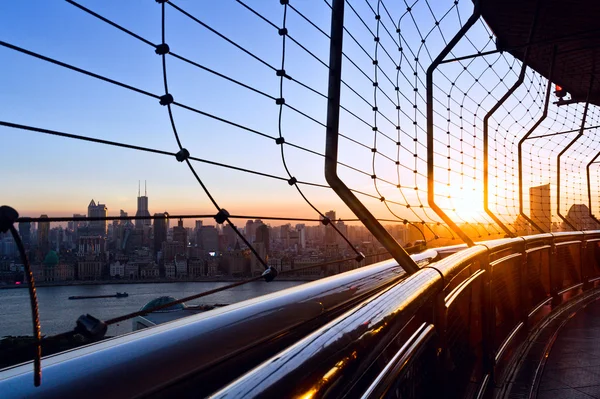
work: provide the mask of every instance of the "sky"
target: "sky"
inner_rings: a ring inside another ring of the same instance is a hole
[[[471,12],[472,2],[422,1],[408,13],[403,2],[353,1],[347,2],[345,24],[352,37],[345,33],[343,74],[342,103],[340,130],[346,138],[340,139],[339,161],[355,169],[339,166],[340,176],[350,187],[362,193],[358,197],[380,218],[437,221],[437,217],[427,207],[425,108],[424,70]],[[171,157],[100,145],[0,126],[0,154],[5,162],[0,177],[2,203],[15,207],[22,215],[35,216],[43,213],[60,217],[85,212],[90,199],[107,204],[109,214],[116,215],[121,209],[134,214],[139,181],[147,181],[150,212],[210,214],[216,211],[186,165]],[[167,109],[151,98],[0,46],[0,120],[173,152],[178,151]],[[326,99],[313,91],[327,94],[328,69],[314,58],[329,62],[329,39],[288,7],[286,24],[289,34],[313,54],[286,38],[285,72],[312,90],[286,79],[283,84],[285,103],[309,116],[312,120],[285,106],[279,123],[279,107],[274,100],[168,55],[166,62],[169,91],[177,102],[275,137],[281,133],[285,141],[323,155],[325,148]],[[0,40],[156,94],[164,94],[162,60],[154,49],[65,1],[28,0],[15,2],[0,2]],[[469,63],[469,74],[457,63],[444,65],[436,76],[436,199],[459,220],[487,220],[482,217],[482,147],[479,127],[469,130],[472,120],[479,121],[515,77],[519,64],[513,59],[497,55]],[[281,79],[264,63],[281,69],[283,40],[276,29],[235,1],[178,1],[176,5],[264,61],[257,60],[174,8],[166,4],[165,35],[171,51],[277,99]],[[273,140],[174,105],[172,114],[183,145],[195,157],[287,178],[279,147]],[[288,183],[194,161],[194,167],[219,205],[232,214],[318,218],[317,214]],[[161,6],[153,1],[101,2],[82,0],[78,3],[154,43],[161,43]],[[285,161],[292,175],[300,180],[325,185],[323,157],[285,145]],[[354,217],[331,189],[301,185],[306,197],[323,213],[333,208],[342,219]],[[330,10],[324,1],[304,0],[290,3],[325,32],[329,33]],[[469,40],[461,41],[452,55],[458,56],[496,47],[482,22],[469,33]],[[280,28],[285,8],[276,1],[249,0],[247,4]],[[531,112],[512,119],[532,123],[537,114]],[[503,122],[517,136],[525,127]],[[501,188],[512,184],[512,178],[500,178],[497,184]],[[503,155],[513,169],[512,151],[504,149]],[[527,97],[536,105],[543,96]],[[495,73],[486,69],[489,62],[494,62]],[[395,31],[396,25],[402,27],[401,40]],[[378,9],[382,16],[378,24],[374,16]],[[458,90],[468,90],[469,97],[461,96]],[[382,90],[373,89],[375,79]],[[498,81],[505,72],[506,82]],[[375,159],[370,148],[377,148]]]

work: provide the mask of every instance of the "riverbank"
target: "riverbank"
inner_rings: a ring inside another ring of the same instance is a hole
[[[168,284],[179,283],[207,282],[214,283],[233,283],[246,280],[246,278],[222,277],[224,278],[208,278],[182,279],[155,279],[133,280],[104,280],[82,281],[75,280],[71,281],[49,282],[35,282],[36,287],[76,286],[110,285],[135,284],[155,284],[170,283]],[[306,282],[315,281],[321,277],[314,278],[287,276],[276,277],[276,281]],[[0,285],[0,289],[12,289],[27,288],[27,284],[21,284],[17,285]]]

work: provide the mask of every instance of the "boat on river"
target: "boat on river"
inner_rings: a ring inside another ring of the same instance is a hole
[[[70,300],[83,299],[87,299],[108,298],[123,298],[128,297],[128,293],[126,292],[122,292],[124,293],[117,292],[116,294],[112,295],[103,295],[83,296],[70,296],[68,299]]]

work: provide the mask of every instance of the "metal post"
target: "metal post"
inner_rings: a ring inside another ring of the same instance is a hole
[[[518,144],[518,171],[519,193],[519,214],[541,233],[545,233],[546,232],[524,213],[523,198],[523,181],[522,158],[522,146],[524,142],[531,138],[529,137],[547,116],[553,77],[555,61],[557,50],[556,46],[554,46],[552,56],[547,86],[543,113],[540,117],[523,138],[522,137]]]
[[[508,91],[498,101],[489,111],[485,116],[483,121],[484,171],[484,211],[511,237],[516,237],[500,220],[489,208],[489,167],[488,163],[489,123],[489,119],[513,93],[523,83],[527,67],[527,62],[530,46],[526,46],[524,52],[521,70],[518,79]],[[533,39],[537,23],[539,12],[539,0],[536,3],[536,10],[529,33],[529,38],[528,43],[531,43]]]
[[[509,237],[515,237],[515,234],[507,227],[505,225],[489,208],[489,164],[488,166],[489,152],[488,148],[489,142],[489,120],[493,113],[498,110],[503,103],[510,97],[523,82],[527,66],[526,61],[527,53],[527,49],[526,47],[524,59],[518,79],[487,113],[484,118],[483,123],[483,144],[484,150],[483,154],[484,168],[483,185],[484,183],[484,210],[494,221],[498,225],[505,231]]]
[[[345,0],[332,0],[331,36],[330,47],[328,99],[326,137],[325,177],[328,183],[334,191],[344,202],[408,274],[416,272],[420,268],[409,255],[340,179],[337,173],[340,102],[341,80],[344,8]]]
[[[434,125],[433,120],[434,116],[433,107],[433,74],[435,70],[454,47],[473,25],[477,22],[481,15],[480,4],[480,0],[474,0],[474,7],[472,15],[438,55],[427,70],[426,83],[427,131],[427,167],[428,189],[428,204],[445,223],[469,246],[473,246],[474,242],[457,226],[435,202],[434,189],[434,176],[435,172],[434,167]]]
[[[592,70],[589,87],[581,123],[581,127],[577,136],[558,154],[557,161],[557,213],[560,218],[569,226],[574,230],[579,230],[569,222],[560,212],[560,204],[561,200],[560,195],[560,161],[561,157],[583,134],[585,124],[587,116],[589,105],[589,100],[591,93],[593,85],[594,79],[594,70]]]
[[[600,155],[599,151],[595,156],[586,166],[587,185],[588,195],[588,200],[589,216],[595,221],[600,224],[600,220],[598,220],[595,216],[592,211],[591,187],[590,174],[590,167],[596,160]]]

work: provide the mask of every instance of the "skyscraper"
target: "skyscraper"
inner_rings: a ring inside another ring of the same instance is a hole
[[[336,243],[336,233],[333,227],[329,226],[325,226],[325,243],[328,244],[332,244]],[[331,210],[324,215],[329,219],[330,223],[335,223],[336,219],[336,215],[335,211]]]
[[[183,222],[181,218],[178,222],[178,225],[173,228],[173,241],[175,241],[180,242],[184,244],[184,248],[187,248],[188,244],[187,234],[187,230],[183,227]]]
[[[268,254],[270,251],[270,232],[268,226],[264,224],[262,224],[256,228],[256,236],[255,243],[263,243],[266,252],[264,253]]]
[[[531,219],[542,229],[546,232],[551,232],[551,221],[552,223],[551,211],[550,184],[544,184],[546,185],[537,186],[529,188],[530,210]]]
[[[97,203],[92,199],[88,207],[88,218],[107,218],[107,208],[105,204]],[[106,235],[107,229],[107,220],[90,220],[89,225],[90,229],[95,233],[102,235]]]
[[[153,214],[155,215],[154,224],[154,254],[155,254],[162,249],[162,243],[167,240],[167,222],[166,224],[167,216],[166,212],[162,214],[158,213]]]
[[[18,226],[20,236],[22,241],[25,248],[29,248],[30,247],[31,239],[31,223],[29,222],[20,222]]]
[[[50,228],[50,222],[40,221],[38,223],[38,228],[37,232],[38,234],[37,239],[37,243],[39,251],[41,256],[45,256],[49,252],[50,246],[49,238]],[[39,217],[47,219],[49,217],[46,215],[42,215]]]
[[[143,196],[140,195],[140,188],[138,184],[137,210],[135,217],[151,217],[148,209],[148,205],[147,188],[145,182],[145,195]],[[139,229],[143,228],[145,226],[151,226],[151,219],[145,219],[141,220],[135,220],[135,227]]]

